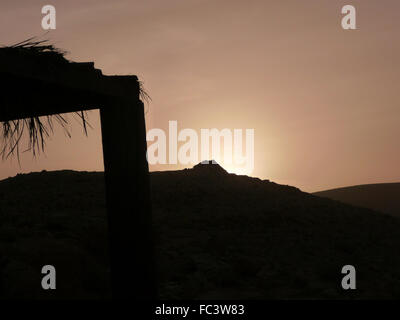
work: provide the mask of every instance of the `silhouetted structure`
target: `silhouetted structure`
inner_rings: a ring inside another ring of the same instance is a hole
[[[100,108],[106,188],[106,198],[110,236],[113,297],[120,298],[150,299],[155,297],[154,267],[151,228],[151,213],[148,168],[146,157],[146,135],[143,104],[140,98],[141,89],[137,76],[104,76],[100,70],[94,68],[94,63],[74,63],[67,60],[52,46],[39,46],[35,44],[31,46],[7,47],[0,49],[0,82],[2,91],[0,103],[0,122],[11,123],[15,120],[27,118],[34,119],[43,116],[94,109]]]

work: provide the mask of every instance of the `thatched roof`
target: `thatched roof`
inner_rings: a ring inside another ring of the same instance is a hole
[[[62,50],[57,48],[51,44],[49,44],[48,40],[34,40],[37,38],[31,38],[13,45],[0,47],[0,51],[11,55],[25,57],[34,58],[39,61],[42,61],[47,64],[53,64],[64,65],[70,63],[65,57],[66,52]]]
[[[59,74],[72,74],[73,81],[77,78],[82,78],[81,75],[102,80],[111,80],[106,78],[109,76],[103,76],[100,70],[94,68],[94,63],[77,63],[69,61],[65,57],[66,52],[55,47],[46,40],[36,40],[36,38],[31,38],[13,45],[0,47],[0,60],[6,70],[9,63],[3,60],[11,61],[18,67],[19,62],[26,64],[29,61],[27,70],[42,77],[48,74],[57,78]],[[68,122],[67,118],[60,114],[52,114],[54,115],[38,116],[21,119],[4,121],[0,125],[0,153],[3,159],[13,155],[17,155],[19,159],[20,145],[24,134],[29,134],[29,140],[25,151],[29,150],[35,155],[41,151],[44,151],[45,141],[53,132],[54,124],[58,124],[63,127],[68,136],[70,136],[66,126]],[[87,116],[86,111],[81,110],[74,113],[82,124],[85,134],[87,134]],[[136,77],[132,76],[137,82],[137,89],[141,99],[146,101],[150,99],[143,89],[140,80],[139,82]],[[109,81],[103,82],[98,85],[95,81],[98,90],[103,90],[107,91]],[[7,105],[0,101],[0,116],[2,111],[7,109]],[[86,80],[82,79],[76,79],[85,82]],[[22,69],[24,74],[26,69]]]
[[[29,136],[29,142],[26,150],[30,150],[35,156],[37,152],[44,151],[45,144],[45,140],[53,132],[54,122],[62,126],[69,137],[70,135],[66,126],[68,122],[67,117],[58,114],[41,117],[33,117],[22,119],[7,121],[3,122],[0,126],[0,153],[3,159],[13,155],[19,156],[21,139],[26,132]],[[0,47],[0,53],[7,56],[17,57],[21,59],[29,59],[35,61],[35,63],[55,66],[59,67],[63,67],[70,63],[64,56],[66,52],[55,47],[46,40],[37,41],[34,37],[13,45]],[[86,111],[80,111],[75,113],[80,118],[82,122],[85,134],[87,134],[87,118]]]

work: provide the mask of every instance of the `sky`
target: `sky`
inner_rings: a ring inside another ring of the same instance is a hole
[[[177,120],[178,129],[191,128],[199,132],[203,128],[255,129],[255,161],[252,176],[298,187],[304,191],[310,192],[351,185],[400,181],[400,102],[399,92],[400,50],[400,3],[396,0],[282,0],[278,1],[194,0],[118,0],[20,1],[2,0],[0,6],[0,45],[9,45],[46,32],[41,28],[42,7],[50,3],[56,7],[57,28],[44,36],[57,46],[68,51],[67,58],[79,62],[94,61],[96,68],[102,69],[104,74],[136,74],[153,100],[146,107],[146,129],[159,128],[168,131],[168,121]],[[99,111],[90,111],[89,121],[93,127],[86,138],[79,122],[70,116],[71,140],[59,128],[47,143],[45,153],[33,158],[30,152],[22,153],[20,165],[15,158],[0,162],[0,179],[31,171],[70,169],[102,172],[103,167]],[[342,30],[342,6],[352,4],[357,10],[357,30]],[[191,165],[158,165],[149,166],[151,171],[180,169]],[[241,167],[227,166],[228,171],[240,173]]]

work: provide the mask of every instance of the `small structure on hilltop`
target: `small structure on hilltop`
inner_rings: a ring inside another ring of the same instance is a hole
[[[44,148],[44,140],[51,130],[54,119],[62,125],[66,122],[61,113],[75,112],[80,116],[86,131],[85,110],[100,109],[102,135],[110,245],[113,297],[120,298],[151,299],[156,296],[156,285],[154,279],[153,237],[151,231],[151,211],[148,166],[146,158],[146,135],[143,105],[141,98],[146,97],[136,76],[103,76],[102,71],[94,68],[94,63],[77,63],[66,60],[62,52],[43,41],[31,39],[12,46],[0,48],[0,81],[2,92],[0,99],[0,124],[2,131],[3,146],[0,150],[4,158],[18,152],[20,140],[25,129],[29,134],[29,145],[33,152]]]

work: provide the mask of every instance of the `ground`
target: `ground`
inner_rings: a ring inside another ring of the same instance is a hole
[[[159,290],[161,298],[182,299],[224,298],[269,299],[379,299],[400,297],[400,219],[385,214],[344,204],[305,193],[293,187],[279,185],[269,181],[229,174],[219,169],[196,167],[188,170],[168,172],[151,173],[153,209],[153,222],[155,233]],[[0,181],[0,298],[40,298],[106,299],[110,297],[110,271],[108,257],[106,213],[105,209],[103,173],[64,171],[25,174]],[[57,272],[57,290],[45,292],[41,287],[41,267],[46,264],[55,265]],[[357,271],[357,291],[346,291],[341,288],[342,267],[349,264],[354,265]]]

